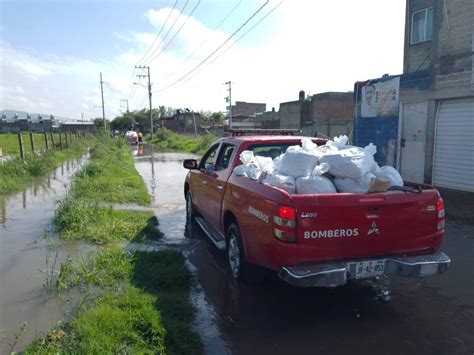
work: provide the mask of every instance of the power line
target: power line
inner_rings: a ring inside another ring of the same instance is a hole
[[[266,14],[261,18],[251,27],[244,33],[239,37],[229,46],[223,51],[219,54],[210,62],[209,62],[207,66],[212,64],[213,63],[220,57],[223,55],[231,48],[236,44],[251,31],[258,25],[268,16],[280,6],[284,1],[285,0],[281,0],[279,3]]]
[[[171,26],[166,33],[161,42],[160,45],[157,46],[149,56],[150,57],[151,57],[160,49],[161,45],[166,39],[174,27],[176,23],[181,16],[183,12],[187,6],[189,2],[189,0],[186,0],[186,2],[179,14],[175,19]],[[148,60],[142,62],[145,64],[150,61]]]
[[[227,43],[250,21],[269,3],[269,0],[265,0],[267,1],[247,19],[239,28],[235,31],[220,45],[209,55],[207,57],[191,70],[174,82],[167,86],[162,88],[155,91],[153,92],[161,92],[168,89],[182,81],[200,67],[206,62],[217,52]]]
[[[147,61],[148,63],[149,64],[157,59],[168,47],[173,41],[179,33],[181,30],[186,24],[193,14],[196,9],[199,5],[201,1],[202,0],[198,0],[197,4],[195,6],[190,13],[186,19],[177,31],[173,36],[169,42],[164,46],[156,56],[152,58]]]
[[[281,0],[280,3],[279,3],[255,23],[255,24],[239,37],[225,49],[215,57],[203,67],[195,73],[189,77],[184,80],[183,83],[188,81],[195,77],[197,75],[208,67],[223,55],[231,48],[237,43],[251,31],[267,17],[275,10],[285,1]]]
[[[154,40],[148,49],[143,56],[137,63],[137,65],[141,62],[143,61],[150,51],[155,44],[163,30],[176,7],[178,0],[176,0],[164,23],[163,24],[160,29]]]
[[[183,81],[186,82],[190,80],[200,73],[202,71],[208,67],[223,55],[244,37],[258,25],[275,10],[285,1],[281,0],[278,4],[267,13],[261,18],[255,24],[239,37],[225,49],[215,57],[197,72],[188,78]]]
[[[212,33],[213,33],[219,29],[220,27],[236,9],[241,4],[242,0],[238,0],[236,4],[225,16],[213,30]],[[200,43],[187,57],[187,58],[182,61],[177,68],[181,68],[198,50],[209,40],[206,39]],[[174,75],[176,73],[171,71],[168,75],[163,78],[163,80],[167,79]]]

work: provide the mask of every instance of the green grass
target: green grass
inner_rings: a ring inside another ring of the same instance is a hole
[[[2,148],[4,156],[16,156],[20,154],[19,143],[17,134],[3,133],[5,134],[0,134],[0,148]],[[46,145],[43,133],[33,133],[33,137],[36,151],[43,151],[46,149]],[[32,153],[32,149],[30,141],[29,133],[22,133],[23,145],[25,154],[29,154]],[[53,134],[55,145],[59,145],[59,133],[55,133]],[[47,133],[48,143],[50,150],[52,147],[52,143],[50,133]],[[63,140],[63,144],[65,144],[64,137],[64,133],[62,136]],[[73,134],[73,141],[77,139]],[[68,136],[68,142],[70,137]]]
[[[157,239],[161,237],[161,234],[157,228],[159,222],[152,212],[146,211],[122,210],[115,210],[109,207],[101,207],[95,202],[84,201],[70,195],[60,202],[53,219],[53,222],[62,238],[72,240],[87,240],[99,244],[106,244],[114,241],[123,240],[127,240],[135,242],[142,242],[147,239]]]
[[[59,150],[52,150],[36,155],[28,154],[23,162],[19,157],[0,164],[0,195],[4,195],[20,191],[27,185],[36,179],[44,176],[56,167],[63,161],[79,157],[84,154],[87,146],[91,141],[73,141],[69,149]]]
[[[100,288],[101,292],[96,301],[85,305],[67,323],[61,324],[46,335],[33,341],[25,350],[25,354],[80,353],[87,353],[196,354],[202,353],[202,342],[199,336],[191,330],[190,325],[194,318],[194,308],[188,299],[191,280],[190,271],[185,267],[183,255],[176,251],[137,252],[130,254],[116,246],[107,248],[96,255],[76,263],[68,260],[61,266],[57,288],[68,289],[79,286],[88,290]]]
[[[174,133],[166,128],[163,128],[158,130],[154,137],[152,141],[153,145],[165,149],[190,152],[198,155],[202,155],[209,147],[209,145],[219,138],[211,134],[206,135],[202,136],[196,137],[185,136]]]
[[[150,202],[150,198],[142,179],[135,169],[132,156],[127,146],[123,140],[119,139],[112,140],[104,138],[102,142],[95,147],[91,152],[91,157],[90,161],[76,176],[74,180],[73,189],[74,197],[87,200],[96,201],[102,201],[116,203],[136,203],[142,205],[146,204]]]

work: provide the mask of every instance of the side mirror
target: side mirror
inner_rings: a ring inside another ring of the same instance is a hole
[[[193,169],[197,169],[198,167],[198,165],[197,160],[193,159],[185,159],[183,162],[183,166],[184,168],[192,170]]]

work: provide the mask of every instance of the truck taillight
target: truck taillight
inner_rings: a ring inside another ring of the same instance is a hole
[[[278,239],[284,242],[296,242],[296,234],[295,229],[296,225],[295,221],[296,213],[294,207],[283,206],[279,206],[278,212],[278,216],[273,216],[274,228],[274,236]]]
[[[445,211],[444,206],[443,199],[440,197],[437,202],[437,230],[441,230],[444,229],[445,225]]]

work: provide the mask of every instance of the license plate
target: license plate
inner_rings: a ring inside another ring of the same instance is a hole
[[[355,278],[358,279],[370,278],[382,275],[384,272],[385,260],[377,260],[373,261],[362,261],[356,263],[356,269]]]

